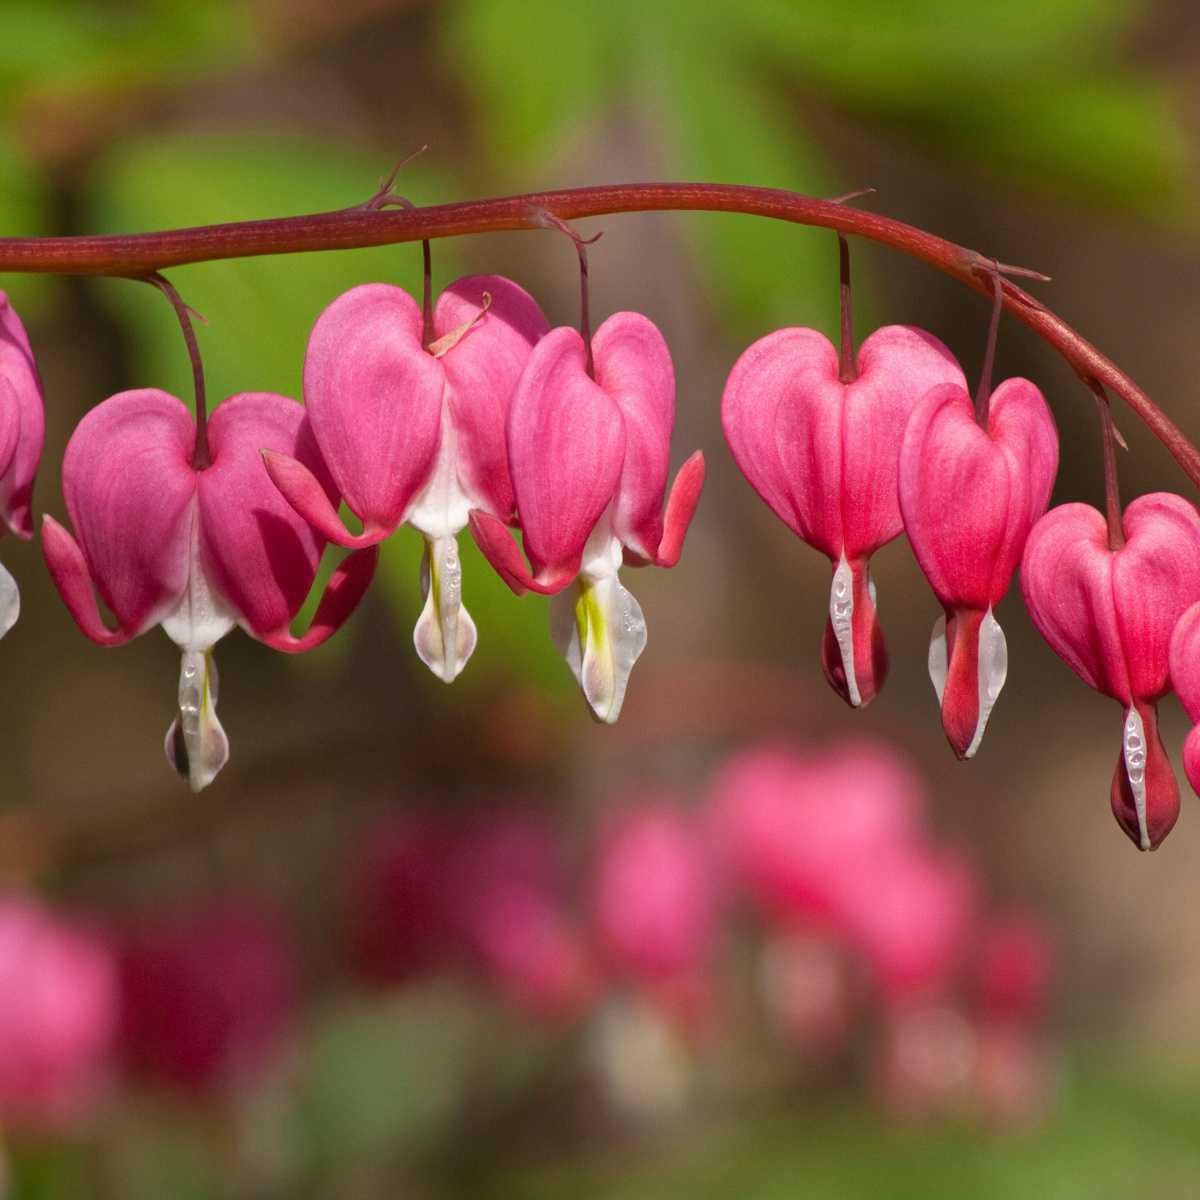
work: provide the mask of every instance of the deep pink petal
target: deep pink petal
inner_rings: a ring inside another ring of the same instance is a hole
[[[472,510],[469,520],[472,535],[477,545],[494,569],[515,594],[521,595],[530,590],[537,590],[538,586],[529,569],[512,534],[503,522],[481,510]],[[563,585],[569,581],[569,575]]]
[[[469,324],[471,329],[441,358],[447,384],[446,396],[458,439],[458,475],[466,493],[476,505],[506,522],[513,516],[514,498],[507,458],[505,427],[510,399],[534,345],[549,331],[549,325],[535,300],[520,285],[499,275],[468,276],[453,283],[440,295],[434,316],[435,334],[439,339]]]
[[[33,536],[33,523],[31,509],[32,491],[44,441],[44,412],[41,383],[24,327],[5,294],[0,291],[0,376],[12,386],[12,396],[3,399],[6,404],[15,400],[20,434],[16,449],[5,470],[0,471],[0,517],[13,532],[26,539]]]
[[[1127,543],[1114,557],[1112,577],[1117,619],[1134,697],[1154,701],[1169,689],[1169,643],[1177,621],[1191,604],[1200,598],[1200,515],[1189,501],[1170,493],[1153,493],[1139,497],[1127,506],[1122,520]]]
[[[1128,760],[1123,747],[1118,757],[1111,784],[1110,797],[1113,814],[1121,828],[1139,849],[1152,850],[1157,848],[1175,825],[1180,812],[1180,799],[1178,785],[1158,731],[1157,708],[1153,703],[1136,703],[1135,708],[1142,721],[1145,759],[1144,772],[1144,824],[1138,812],[1138,802],[1130,780]]]
[[[727,441],[740,470],[762,498],[801,538],[836,561],[842,550],[841,506],[842,462],[840,430],[842,386],[838,381],[838,355],[831,343],[819,331],[790,327],[771,334],[752,344],[737,360],[726,382],[722,402],[722,422]]]
[[[422,316],[416,303],[404,290],[382,283],[354,287],[331,303],[317,319],[309,339],[304,368],[305,401],[317,442],[339,491],[367,527],[393,529],[404,519],[404,512],[427,478],[438,448],[445,379],[442,363],[422,348]]]
[[[323,594],[308,632],[300,637],[293,636],[286,626],[276,630],[258,633],[259,638],[274,649],[289,653],[300,653],[316,648],[337,632],[354,611],[372,581],[378,561],[379,551],[378,546],[370,546],[348,556],[333,573]]]
[[[21,416],[18,398],[15,389],[8,379],[0,374],[0,479],[3,479],[13,464],[21,432]]]
[[[673,567],[678,563],[686,534],[697,507],[706,477],[706,466],[702,451],[695,451],[684,463],[677,474],[667,502],[663,524],[663,532],[654,561],[657,566],[667,568]]]
[[[66,503],[89,574],[121,629],[131,636],[159,622],[177,602],[188,581],[196,476],[190,462],[195,440],[195,421],[181,401],[160,390],[146,389],[117,394],[87,413],[68,442],[63,468],[63,489]]]
[[[1169,650],[1169,667],[1171,684],[1193,724],[1200,723],[1200,598],[1180,616],[1173,629]]]
[[[608,318],[594,333],[592,343],[597,384],[619,405],[624,422],[626,436],[624,457],[613,516],[615,532],[624,544],[648,560],[655,560],[663,534],[663,498],[668,474],[670,445],[675,409],[675,386],[673,365],[666,342],[657,327],[641,313],[619,312]]]
[[[42,544],[43,554],[52,578],[65,604],[83,633],[97,644],[110,646],[123,644],[140,631],[136,629],[111,631],[105,626],[96,601],[93,585],[82,551],[70,533],[49,515],[43,515]]]
[[[1113,596],[1111,562],[1105,517],[1091,506],[1074,503],[1055,507],[1036,523],[1027,542],[1021,566],[1021,589],[1032,620],[1052,649],[1090,686],[1128,705],[1131,701],[1130,685]]]
[[[858,379],[845,386],[841,430],[843,548],[847,559],[868,556],[898,535],[902,526],[898,497],[899,442],[910,413],[933,387],[947,384],[966,385],[960,366],[941,340],[913,326],[893,325],[879,328],[863,342],[857,358]]]
[[[364,529],[362,533],[356,535],[346,528],[326,487],[304,464],[286,454],[264,448],[262,454],[264,465],[271,480],[295,511],[326,540],[343,547],[359,548],[376,544],[388,536],[392,530],[378,526]]]
[[[507,435],[511,470],[526,552],[536,578],[557,589],[576,574],[587,538],[616,493],[625,449],[625,431],[619,407],[587,374],[584,342],[576,330],[562,326],[552,331],[535,346],[511,402]]]
[[[215,409],[208,424],[212,464],[200,474],[198,487],[202,560],[211,583],[239,615],[239,620],[248,631],[259,636],[285,627],[299,610],[310,590],[322,552],[323,540],[292,507],[269,478],[261,451],[268,448],[295,457],[323,484],[330,500],[337,495],[316,446],[304,409],[293,400],[270,393],[245,393],[227,399]]]

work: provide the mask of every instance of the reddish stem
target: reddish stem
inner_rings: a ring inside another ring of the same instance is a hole
[[[997,264],[993,279],[994,297],[986,344],[985,353],[975,400],[975,413],[977,422],[984,431],[988,430],[989,405],[992,388],[992,380],[1000,319],[1003,309],[1003,293]]]
[[[838,234],[839,253],[840,295],[840,345],[839,380],[843,384],[853,383],[857,377],[854,358],[850,256],[848,241],[844,235]]]
[[[1104,388],[1098,381],[1092,380],[1089,384],[1097,400],[1101,427],[1106,516],[1109,547],[1114,553],[1125,545],[1116,458],[1117,433],[1113,422],[1109,400]]]
[[[586,370],[589,377],[595,379],[591,333],[589,267],[586,247],[598,240],[601,235],[597,234],[590,238],[585,238],[564,221],[549,212],[542,212],[541,217],[544,225],[566,235],[573,243],[577,251],[580,275],[580,334],[586,350]]]
[[[144,277],[174,265],[240,257],[354,248],[461,235],[544,227],[543,212],[568,220],[625,212],[670,211],[738,212],[830,229],[887,245],[923,261],[987,296],[993,292],[994,260],[911,225],[831,201],[782,190],[739,185],[690,183],[609,184],[402,210],[349,209],[313,215],[199,227],[145,234],[62,238],[0,238],[0,271]],[[1063,320],[1006,278],[1002,282],[1003,306],[1058,351],[1083,380],[1095,380],[1123,399],[1169,451],[1192,480],[1200,487],[1200,451],[1133,380]]]
[[[187,349],[193,373],[196,431],[192,460],[192,466],[197,470],[203,470],[212,464],[207,435],[207,418],[206,389],[203,365],[191,317],[192,313],[175,288],[165,277],[157,272],[145,277],[145,281],[156,287],[170,302],[178,319]]]

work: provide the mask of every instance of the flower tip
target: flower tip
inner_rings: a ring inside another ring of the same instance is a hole
[[[1114,772],[1110,791],[1111,807],[1118,824],[1139,850],[1148,851],[1157,849],[1174,827],[1180,813],[1180,798],[1178,784],[1157,730],[1157,714],[1153,706],[1139,705],[1126,710],[1123,732],[1123,744]]]

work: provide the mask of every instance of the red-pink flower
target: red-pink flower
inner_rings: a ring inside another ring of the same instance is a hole
[[[31,510],[32,489],[42,450],[44,433],[44,416],[41,384],[24,327],[5,294],[0,291],[0,535],[7,529],[27,541],[34,534]],[[12,627],[19,615],[19,590],[11,574],[0,563],[0,638]]]
[[[668,348],[658,329],[640,313],[622,312],[609,317],[590,340],[595,376],[588,372],[588,351],[580,334],[567,326],[555,329],[534,348],[511,401],[507,432],[508,453],[527,566],[510,534],[493,514],[478,508],[471,516],[472,532],[490,562],[517,593],[529,589],[551,595],[551,631],[597,717],[609,723],[618,718],[630,672],[646,643],[646,626],[639,604],[617,577],[620,564],[675,566],[704,481],[704,459],[698,451],[680,469],[663,513],[675,403],[674,371]],[[559,595],[574,582],[575,595]]]
[[[1093,507],[1076,503],[1057,507],[1040,519],[1029,537],[1022,564],[1022,587],[1031,618],[1053,650],[1090,686],[1120,702],[1124,711],[1122,747],[1111,785],[1112,810],[1120,826],[1141,850],[1155,849],[1172,829],[1179,812],[1178,786],[1158,733],[1156,701],[1170,689],[1169,652],[1172,632],[1181,615],[1200,595],[1200,517],[1192,505],[1176,495],[1156,493],[1139,497],[1126,508],[1123,519],[1125,546],[1111,550],[1105,518]]]
[[[476,627],[462,603],[462,578],[456,538],[476,509],[505,524],[514,519],[514,498],[504,437],[509,399],[534,345],[549,328],[536,302],[516,283],[498,276],[471,276],[452,283],[437,300],[431,331],[425,329],[421,310],[404,289],[384,284],[361,285],[341,295],[319,316],[309,339],[304,372],[305,399],[313,431],[336,487],[364,527],[360,535],[350,533],[337,515],[336,502],[304,463],[274,452],[265,456],[273,480],[294,506],[327,539],[343,546],[368,546],[383,540],[404,522],[418,530],[426,541],[421,573],[425,606],[413,633],[420,658],[445,682],[455,679],[476,645]]]
[[[717,898],[709,848],[698,824],[674,803],[657,799],[644,801],[621,814],[602,836],[593,878],[591,904],[595,934],[603,959],[614,977],[630,981],[660,999],[667,1007],[702,1005],[709,987],[705,976],[715,936]]]
[[[1194,791],[1200,794],[1200,599],[1180,616],[1173,632],[1169,650],[1169,663],[1171,683],[1194,726],[1184,742],[1183,757],[1185,773]]]
[[[251,1079],[268,1065],[289,1023],[295,999],[294,967],[288,934],[277,912],[256,903],[225,901],[213,907],[184,912],[149,923],[129,936],[121,957],[122,1001],[122,1039],[126,1058],[137,1075],[196,1093],[234,1086]]]
[[[741,355],[728,377],[721,404],[724,433],[739,468],[764,501],[799,537],[828,556],[834,568],[828,619],[821,650],[824,672],[831,685],[854,707],[870,702],[882,686],[887,668],[886,646],[876,618],[875,591],[869,568],[869,557],[902,531],[897,493],[897,451],[907,418],[921,397],[937,384],[964,385],[962,371],[945,346],[931,335],[909,326],[888,326],[870,335],[859,350],[856,379],[840,382],[838,352],[819,331],[802,328],[783,329],[758,340]]]
[[[971,398],[962,386],[941,386],[925,395],[906,426],[900,455],[899,494],[905,529],[920,565],[946,613],[934,626],[929,652],[929,672],[940,703],[946,736],[960,759],[974,756],[1007,673],[1007,644],[993,611],[1006,592],[1033,524],[1046,510],[1057,469],[1058,447],[1055,423],[1038,388],[1024,379],[1008,379],[991,394],[986,430],[978,424]]]
[[[116,968],[110,948],[96,934],[62,920],[31,899],[12,894],[0,901],[0,1125],[55,1130],[82,1118],[99,1097],[106,1079],[117,1026],[118,1000]]]
[[[235,624],[277,650],[300,653],[324,642],[347,619],[370,582],[378,552],[372,549],[350,557],[333,573],[308,634],[296,638],[288,628],[312,587],[324,541],[285,502],[267,476],[259,453],[262,446],[276,447],[296,457],[324,479],[330,497],[336,497],[300,406],[281,396],[259,392],[232,397],[214,411],[207,429],[212,465],[200,470],[191,465],[197,426],[181,401],[157,389],[119,393],[90,411],[79,424],[68,445],[62,470],[65,501],[79,541],[50,516],[44,518],[42,542],[45,558],[62,598],[82,631],[98,645],[120,645],[159,623],[183,652],[177,716],[166,737],[167,759],[199,790],[210,782],[228,759],[228,742],[216,716],[217,676],[210,650]],[[117,622],[114,630],[104,624],[93,590],[93,583]]]

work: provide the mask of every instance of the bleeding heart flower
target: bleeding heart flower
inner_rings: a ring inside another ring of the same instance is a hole
[[[674,372],[668,348],[659,330],[641,314],[621,311],[604,322],[591,338],[594,377],[589,374],[587,348],[580,334],[567,326],[555,329],[534,348],[511,401],[508,422],[508,453],[528,567],[502,522],[482,508],[471,513],[471,529],[483,553],[516,593],[531,589],[551,596],[551,631],[597,717],[609,723],[618,718],[630,672],[646,643],[646,625],[638,602],[618,580],[620,564],[675,566],[703,485],[705,469],[702,453],[696,451],[679,470],[663,513],[675,403]],[[574,597],[558,595],[574,581],[577,585]]]
[[[905,528],[921,568],[946,612],[935,624],[929,651],[929,672],[942,709],[943,728],[959,758],[974,756],[1007,673],[1007,644],[992,610],[1005,594],[1033,524],[1046,510],[1057,469],[1058,445],[1054,421],[1038,388],[1024,379],[1008,379],[990,397],[986,430],[978,424],[972,399],[962,386],[938,386],[923,397],[906,426],[900,454],[899,493]]]
[[[875,590],[869,567],[870,556],[902,531],[897,492],[897,448],[909,415],[922,396],[938,384],[964,385],[963,372],[945,346],[933,336],[909,326],[890,326],[877,330],[861,345],[854,381],[841,382],[838,351],[819,331],[802,328],[785,328],[757,341],[742,354],[729,375],[721,404],[724,433],[739,468],[764,501],[801,539],[828,556],[834,568],[828,618],[821,651],[824,672],[831,685],[852,707],[870,703],[882,686],[887,670],[887,652],[875,610]]]
[[[338,490],[364,527],[358,536],[346,529],[336,511],[336,500],[304,464],[279,453],[266,452],[267,471],[294,508],[328,540],[344,546],[363,547],[382,541],[404,522],[416,528],[426,540],[421,575],[425,606],[413,633],[418,656],[445,682],[453,681],[468,661],[477,641],[476,627],[462,603],[462,579],[456,539],[474,508],[505,524],[514,518],[514,500],[505,442],[505,423],[510,397],[532,348],[549,327],[536,302],[518,284],[498,276],[471,276],[452,283],[437,300],[432,330],[426,330],[419,305],[402,289],[381,283],[356,287],[336,299],[319,317],[309,339],[304,372],[305,400],[314,435]]]
[[[1184,743],[1183,757],[1185,773],[1193,789],[1200,795],[1200,600],[1183,613],[1173,631],[1169,651],[1169,663],[1171,682],[1194,726]]]
[[[211,781],[228,759],[228,742],[216,716],[217,676],[210,650],[236,623],[260,641],[288,653],[306,651],[324,642],[350,615],[372,578],[378,552],[373,549],[348,557],[331,577],[307,635],[295,638],[288,628],[312,587],[324,541],[283,500],[263,469],[260,447],[275,447],[295,457],[323,480],[330,499],[336,496],[300,405],[281,396],[266,393],[238,394],[216,408],[207,426],[211,465],[201,470],[191,465],[197,425],[181,401],[160,390],[148,389],[119,393],[87,413],[73,434],[64,459],[62,488],[79,541],[49,515],[43,519],[43,552],[59,592],[82,632],[99,645],[120,645],[159,623],[183,652],[179,688],[179,709],[165,742],[168,759],[197,792]],[[93,590],[93,583],[116,620],[115,630],[104,625]]]
[[[25,540],[32,538],[31,497],[44,439],[44,416],[41,384],[24,327],[5,294],[0,291],[0,536],[6,528]],[[7,633],[18,619],[20,605],[18,587],[11,574],[0,564],[0,637]]]
[[[1056,507],[1035,525],[1026,547],[1020,576],[1025,600],[1033,621],[1053,650],[1090,686],[1120,702],[1124,710],[1122,750],[1114,774],[1111,791],[1112,809],[1120,826],[1141,850],[1155,849],[1172,829],[1179,812],[1178,787],[1158,733],[1156,701],[1170,689],[1169,654],[1172,633],[1181,615],[1200,595],[1200,516],[1191,504],[1172,494],[1156,493],[1140,497],[1126,508],[1123,518],[1125,545],[1117,551],[1110,549],[1105,518],[1093,507],[1076,503]]]

